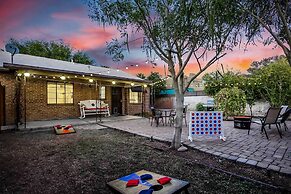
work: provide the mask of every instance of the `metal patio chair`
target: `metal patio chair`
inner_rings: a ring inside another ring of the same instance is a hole
[[[280,115],[281,108],[276,108],[270,107],[267,112],[266,116],[262,118],[260,118],[260,121],[253,121],[253,122],[261,125],[261,132],[263,132],[264,131],[267,138],[268,139],[269,139],[267,134],[265,126],[275,124],[279,134],[282,139],[282,135],[279,127],[278,120],[278,119]],[[250,130],[249,128],[248,133],[249,135]]]
[[[291,108],[290,108],[284,112],[278,120],[277,122],[278,122],[280,128],[281,130],[281,125],[282,123],[285,129],[286,132],[288,129],[286,122],[286,121],[289,117],[291,113]]]
[[[161,119],[162,122],[164,126],[164,121],[163,117],[162,112],[153,108],[151,110],[151,114],[152,114],[150,118],[151,120],[151,127],[154,121],[155,123],[156,121],[156,127],[158,127]]]

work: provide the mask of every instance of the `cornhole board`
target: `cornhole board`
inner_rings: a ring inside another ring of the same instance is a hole
[[[221,139],[224,139],[223,118],[223,112],[219,111],[193,111],[195,112],[190,112],[189,134],[188,139],[193,142],[193,137],[213,137],[217,137]]]
[[[126,194],[138,194],[140,191],[148,189],[152,186],[154,185],[158,185],[160,184],[156,181],[159,179],[165,176],[148,171],[144,170],[140,170],[140,171],[130,174],[107,183],[107,184],[115,193]],[[187,188],[190,186],[190,183],[182,180],[177,179],[170,177],[172,179],[170,183],[164,184],[162,189],[158,191],[154,191],[153,193],[165,194],[174,193],[179,193],[182,191],[188,192]],[[134,179],[140,179],[140,176],[144,174],[151,174],[153,177],[153,179],[147,180],[139,180],[139,184],[137,186],[131,187],[126,187],[126,184],[129,180]]]
[[[76,131],[73,127],[72,125],[56,125],[53,127],[56,134],[57,135],[61,135],[65,134],[76,133]]]

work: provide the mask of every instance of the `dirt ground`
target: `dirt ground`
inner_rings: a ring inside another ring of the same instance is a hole
[[[110,181],[139,170],[143,169],[191,182],[190,183],[189,193],[286,193],[290,192],[291,184],[291,177],[281,174],[222,159],[196,150],[190,150],[186,152],[177,152],[169,149],[166,143],[155,141],[153,142],[146,138],[111,129],[93,130],[82,126],[82,130],[77,128],[77,133],[57,136],[52,131],[15,132],[0,133],[0,193],[96,193],[105,194],[112,193],[105,184]],[[266,184],[260,184],[259,181],[260,181]]]

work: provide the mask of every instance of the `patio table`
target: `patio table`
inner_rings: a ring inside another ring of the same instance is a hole
[[[172,110],[173,111],[175,111],[175,109],[158,109],[156,110],[161,111],[163,119],[164,119],[165,125],[167,125],[167,118],[170,118]]]
[[[164,175],[162,175],[152,172],[144,170],[142,170],[131,174],[117,179],[109,182],[107,184],[114,192],[122,194],[138,194],[141,190],[145,190],[150,188],[155,185],[161,185],[156,181],[160,178],[164,177]],[[171,182],[163,185],[161,190],[154,191],[153,193],[160,194],[173,194],[180,193],[183,191],[187,194],[189,194],[188,189],[191,183],[181,180],[170,177],[172,179]],[[126,185],[127,181],[132,179],[139,179],[139,183],[137,186],[131,187],[126,187]],[[153,178],[145,181],[146,180],[140,180],[140,176],[144,174],[149,174],[153,176]]]

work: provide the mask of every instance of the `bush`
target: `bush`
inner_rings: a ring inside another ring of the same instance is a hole
[[[200,104],[199,102],[196,106],[196,111],[204,111],[205,109],[203,105],[204,104],[200,102]]]
[[[219,91],[215,96],[214,98],[218,109],[219,110],[223,111],[227,119],[228,116],[232,116],[244,114],[245,109],[246,105],[246,96],[244,92],[240,89],[236,87],[232,87],[234,88],[224,88]]]

